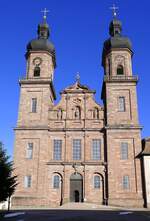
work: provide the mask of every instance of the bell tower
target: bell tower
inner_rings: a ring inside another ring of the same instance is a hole
[[[21,88],[20,103],[18,121],[18,126],[48,126],[48,111],[50,106],[52,105],[55,98],[55,92],[53,84],[53,80],[54,70],[56,66],[55,49],[52,43],[48,40],[50,33],[49,27],[46,21],[46,17],[44,17],[43,23],[38,25],[38,32],[37,30],[38,37],[30,41],[27,45],[26,60],[27,60],[26,77],[19,81]]]
[[[54,104],[54,99],[56,98],[53,83],[54,70],[56,66],[55,51],[53,44],[48,40],[50,31],[46,19],[45,15],[42,23],[38,25],[38,37],[30,41],[27,46],[26,57],[27,65],[25,78],[24,78],[19,81],[20,87],[20,95],[19,110],[17,126],[15,129],[14,162],[15,172],[18,177],[18,183],[17,188],[12,200],[12,206],[33,205],[43,205],[43,202],[49,203],[46,190],[47,186],[46,180],[47,181],[48,174],[46,163],[48,162],[49,144],[48,134],[49,110]]]
[[[117,19],[116,14],[110,24],[109,29],[110,38],[104,42],[102,57],[102,65],[104,69],[104,76],[102,92],[102,98],[104,103],[105,123],[105,135],[107,170],[107,190],[108,204],[113,205],[143,206],[141,174],[141,167],[138,155],[141,151],[141,126],[139,125],[137,99],[136,86],[139,78],[132,73],[132,58],[133,54],[130,40],[122,35],[122,26],[121,21]]]

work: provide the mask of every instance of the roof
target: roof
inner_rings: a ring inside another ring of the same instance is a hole
[[[143,139],[142,142],[143,152],[142,150],[142,155],[150,155],[150,137]]]
[[[109,29],[110,38],[109,38],[105,41],[103,47],[102,59],[102,63],[103,67],[105,63],[105,56],[113,49],[129,49],[130,52],[133,53],[132,50],[132,45],[130,39],[127,37],[122,35],[122,26],[121,21],[117,20],[118,19],[113,19],[110,24]]]
[[[30,53],[30,52],[35,51],[46,51],[50,53],[52,57],[52,62],[53,60],[54,67],[56,67],[56,63],[55,48],[51,41],[49,41],[49,27],[47,23],[43,23],[43,24],[38,25],[38,29],[37,34],[38,32],[38,36],[37,38],[32,40],[27,44],[27,49],[26,56],[27,58]]]

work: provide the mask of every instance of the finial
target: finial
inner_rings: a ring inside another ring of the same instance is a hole
[[[117,16],[117,11],[119,8],[120,7],[116,7],[114,3],[112,7],[109,8],[112,10],[113,16],[115,19]]]
[[[77,72],[76,77],[76,81],[79,82],[80,80],[80,76],[79,72]]]
[[[46,8],[40,12],[44,13],[43,14],[44,21],[45,21],[47,17],[47,13],[50,11],[46,9]]]

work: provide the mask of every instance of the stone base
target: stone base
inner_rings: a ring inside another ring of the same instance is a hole
[[[127,207],[131,208],[129,207],[139,208],[143,208],[144,206],[144,202],[142,198],[135,199],[131,198],[133,199],[128,198],[124,199],[125,198],[120,199],[122,198],[116,199],[116,198],[114,199],[108,199],[108,205],[111,206],[124,207],[129,208]]]
[[[12,202],[11,200],[12,208],[18,209],[16,208],[54,208],[60,206],[60,202],[55,201],[53,202],[49,202],[51,201],[45,198],[39,197],[26,197],[14,196],[16,197],[12,197]]]

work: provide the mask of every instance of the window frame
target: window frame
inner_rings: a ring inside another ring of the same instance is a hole
[[[31,188],[32,184],[32,179],[31,175],[26,175],[24,178],[24,187],[27,188]]]
[[[101,182],[100,175],[96,174],[94,176],[94,181],[93,179],[94,183],[94,189],[100,189],[101,187]],[[98,180],[95,179],[99,178],[98,179]]]
[[[128,142],[121,142],[120,146],[121,152],[121,160],[127,160],[129,156],[128,157],[129,153],[128,155],[129,146]]]
[[[53,175],[53,189],[59,189],[60,187],[60,176],[58,174],[54,174],[56,175]],[[58,179],[59,180],[56,179],[57,177]]]
[[[60,139],[54,139],[53,142],[53,160],[60,161],[62,160],[62,140]],[[58,146],[59,141],[60,143]],[[57,149],[60,148],[60,150]],[[58,155],[57,154],[59,154],[59,158]]]
[[[37,113],[37,98],[35,97],[34,96],[31,100],[31,112],[33,113]],[[35,102],[35,103],[34,104],[34,102]]]
[[[28,142],[26,152],[26,159],[27,159],[31,160],[33,157],[33,142]]]
[[[101,160],[101,139],[92,139],[92,160]],[[96,146],[94,146],[94,142],[96,142],[96,145],[95,143]],[[97,142],[99,142],[99,146],[98,145],[97,147]],[[99,148],[99,149],[98,151],[98,146]],[[99,157],[98,155],[99,153]]]
[[[130,180],[128,175],[124,175],[122,179],[122,186],[124,190],[129,190],[130,188]]]
[[[125,99],[125,96],[120,96],[118,97],[118,110],[119,112],[125,112],[126,111],[126,102],[125,101],[126,99]],[[122,101],[121,100],[122,99]],[[121,103],[121,102],[123,102]],[[121,106],[122,105],[122,106]]]
[[[82,146],[81,139],[73,139],[72,146],[72,157],[74,161],[77,160],[81,160],[82,158],[82,153],[81,149],[82,151]]]

